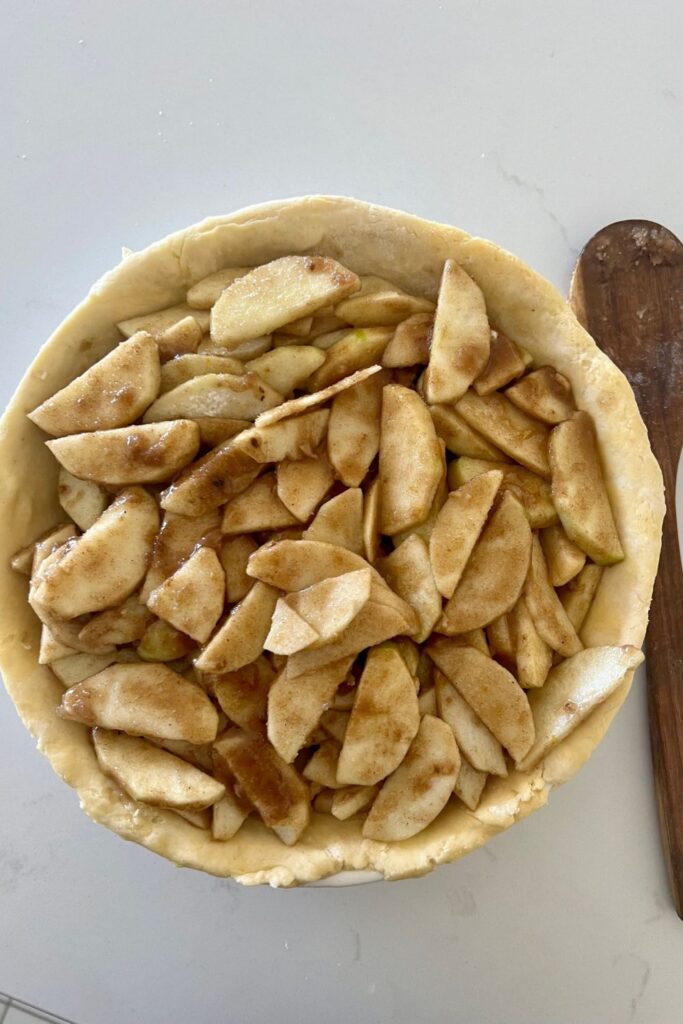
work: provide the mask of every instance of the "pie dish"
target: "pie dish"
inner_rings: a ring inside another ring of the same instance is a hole
[[[64,690],[48,666],[39,664],[40,625],[26,599],[26,581],[9,567],[13,555],[64,518],[57,499],[57,465],[27,414],[114,348],[122,338],[116,324],[184,301],[189,288],[225,267],[252,267],[293,255],[330,257],[357,274],[387,279],[413,296],[435,302],[445,261],[452,260],[482,289],[490,322],[521,345],[538,368],[549,364],[569,381],[579,408],[594,417],[609,499],[625,558],[605,569],[580,635],[585,646],[642,646],[658,557],[664,505],[661,477],[631,390],[624,376],[595,346],[555,288],[516,258],[490,242],[474,238],[457,229],[346,198],[308,197],[261,205],[188,228],[139,253],[132,253],[96,284],[87,298],[57,330],[30,367],[3,419],[0,438],[2,531],[0,535],[0,588],[5,610],[0,628],[0,669],[18,712],[57,772],[77,790],[83,809],[95,820],[177,863],[252,884],[291,885],[313,882],[346,871],[376,871],[387,880],[418,875],[471,851],[544,804],[553,788],[573,776],[597,746],[630,688],[633,672],[627,672],[618,688],[534,767],[491,779],[475,811],[453,802],[420,833],[397,842],[364,838],[358,817],[343,820],[317,813],[299,840],[289,847],[252,816],[229,842],[220,842],[172,812],[131,799],[101,769],[86,725],[55,715]]]

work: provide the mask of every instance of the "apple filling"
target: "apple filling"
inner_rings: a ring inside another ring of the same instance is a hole
[[[570,383],[551,366],[534,366],[521,338],[511,340],[488,321],[484,294],[464,269],[448,259],[435,303],[374,276],[361,277],[329,257],[292,255],[259,266],[228,268],[192,285],[183,304],[120,322],[121,340],[108,354],[29,413],[58,464],[58,495],[66,519],[13,557],[12,567],[30,577],[29,601],[42,626],[39,658],[66,688],[56,713],[89,728],[99,765],[128,799],[168,810],[220,841],[230,840],[253,813],[287,845],[298,842],[314,813],[344,821],[359,815],[363,837],[382,842],[406,840],[428,826],[452,799],[476,810],[490,777],[532,769],[617,687],[643,657],[634,647],[585,647],[580,636],[604,568],[624,558],[607,491],[594,423],[576,404]]]

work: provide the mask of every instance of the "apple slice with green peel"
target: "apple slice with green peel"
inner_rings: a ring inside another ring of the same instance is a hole
[[[350,786],[336,789],[333,794],[331,802],[330,812],[337,820],[344,821],[368,807],[376,797],[378,790],[376,786]]]
[[[546,559],[549,578],[553,587],[563,586],[577,575],[585,565],[586,557],[585,553],[568,538],[562,526],[557,524],[543,530],[541,537],[542,549]]]
[[[269,630],[278,595],[275,589],[259,581],[252,587],[243,600],[234,606],[226,620],[204,649],[195,663],[199,671],[212,673],[233,671],[251,663],[262,653],[265,640]]]
[[[246,372],[241,375],[226,373],[211,373],[189,379],[161,396],[147,410],[143,418],[144,423],[211,415],[223,418],[237,418],[253,421],[262,411],[274,408],[282,403],[284,397],[268,385],[254,372]]]
[[[232,537],[227,537],[222,540],[218,552],[226,577],[226,596],[228,604],[234,604],[246,596],[253,583],[253,579],[247,575],[246,570],[249,558],[258,548],[257,542],[248,535],[239,535]]]
[[[284,460],[278,463],[276,473],[278,498],[293,515],[301,522],[307,522],[320,504],[334,482],[334,473],[328,461],[319,456],[300,460]]]
[[[288,595],[284,600],[317,634],[312,642],[317,645],[330,642],[340,636],[367,603],[371,596],[373,575],[372,570],[368,567],[318,582],[307,588]]]
[[[489,359],[483,371],[473,382],[473,386],[478,395],[485,395],[501,388],[524,373],[526,365],[517,345],[501,332],[493,332],[491,339]]]
[[[384,351],[382,358],[382,365],[388,368],[394,369],[426,365],[429,360],[429,353],[434,321],[432,313],[417,313],[410,316],[397,325],[395,332]]]
[[[270,690],[275,678],[275,671],[264,656],[259,656],[255,661],[237,670],[205,677],[205,683],[210,692],[214,695],[221,709],[230,720],[246,731],[265,734],[266,712]]]
[[[140,600],[138,595],[132,595],[118,607],[106,610],[92,617],[80,630],[79,637],[83,642],[98,645],[120,645],[132,643],[140,639],[155,617]]]
[[[434,687],[439,717],[449,725],[453,732],[459,749],[472,767],[483,773],[489,773],[505,778],[508,773],[504,752],[501,745],[443,672],[437,669],[435,673],[435,682]]]
[[[564,657],[569,657],[577,653],[582,649],[582,645],[555,591],[550,583],[544,556],[538,536],[534,536],[528,577],[524,589],[526,603],[537,631],[550,647]]]
[[[500,616],[487,625],[485,632],[491,655],[501,662],[507,668],[514,673],[516,669],[516,649],[511,627],[510,612]],[[475,642],[469,646],[478,646]]]
[[[552,665],[552,649],[539,634],[523,597],[522,596],[508,616],[514,641],[514,660],[516,667],[516,676],[521,686],[526,689],[543,686]]]
[[[437,434],[445,443],[447,449],[454,454],[475,459],[494,460],[503,461],[505,457],[501,451],[480,434],[471,428],[453,407],[446,405],[435,405],[430,407],[430,411]]]
[[[388,842],[407,839],[426,828],[444,808],[452,793],[460,769],[461,759],[452,731],[447,724],[432,715],[424,715],[416,735],[403,761],[382,787],[363,825],[362,834],[365,838]]]
[[[135,800],[154,806],[175,809],[200,810],[215,804],[225,793],[225,785],[189,763],[146,740],[96,728],[93,732],[93,742],[98,762],[104,773],[112,777],[119,786]]]
[[[86,531],[97,519],[102,514],[108,503],[108,496],[99,485],[91,481],[78,479],[62,467],[59,472],[58,485],[58,496],[61,507],[82,531]],[[29,574],[32,560],[31,550],[27,574]]]
[[[293,762],[296,756],[320,721],[323,714],[332,702],[338,687],[346,677],[353,660],[353,655],[328,664],[307,674],[291,677],[285,671],[279,674],[270,688],[268,695],[267,728],[269,740],[282,758],[289,763]]]
[[[426,519],[443,473],[442,450],[427,407],[415,391],[396,385],[387,385],[383,391],[379,461],[379,476],[382,495],[381,533],[392,536],[412,528]]]
[[[42,565],[33,579],[31,593],[36,602],[58,617],[68,619],[117,605],[126,599],[141,582],[146,572],[153,541],[159,527],[159,517],[156,501],[141,488],[132,488],[122,492],[81,537],[68,541]]]
[[[237,279],[244,276],[254,268],[250,267],[236,267],[222,269],[200,280],[188,290],[186,298],[189,306],[196,309],[210,310],[218,299],[223,291]]]
[[[308,786],[293,767],[285,762],[265,738],[236,729],[230,731],[214,744],[214,750],[225,763],[248,800],[255,808],[266,826],[272,829],[286,845],[294,845],[310,821],[310,796]]]
[[[576,410],[576,405],[574,400],[570,383],[566,377],[551,367],[546,366],[533,371],[516,384],[506,390],[505,394],[516,405],[526,413],[551,425],[558,424],[569,418]]]
[[[516,758],[518,770],[529,771],[589,715],[594,708],[606,700],[623,682],[627,674],[643,662],[643,653],[634,647],[601,646],[583,650],[553,668],[542,689],[533,692],[529,697],[535,724],[536,738],[532,747],[524,756]]]
[[[157,344],[149,334],[142,333],[118,345],[104,357],[28,414],[29,418],[44,431],[55,436],[126,426],[134,422],[156,398],[160,388],[160,364]]]
[[[346,490],[325,502],[319,509],[315,517],[303,535],[304,540],[325,542],[346,548],[360,556],[364,551],[363,526],[363,493],[360,488],[354,487]]]
[[[455,489],[481,473],[496,469],[503,472],[502,490],[511,492],[522,505],[532,529],[544,528],[558,523],[558,516],[552,501],[550,484],[540,476],[522,467],[498,461],[490,461],[466,457],[461,457],[450,464],[448,470],[448,481],[451,489]]]
[[[117,323],[117,327],[125,337],[129,338],[140,332],[147,332],[157,341],[170,328],[189,317],[193,317],[203,332],[208,331],[209,327],[209,312],[195,310],[185,303],[181,303],[158,311],[130,318]]]
[[[157,483],[169,480],[195,457],[199,449],[200,440],[198,426],[190,420],[179,420],[123,427],[110,430],[86,432],[48,441],[47,446],[62,466],[77,478],[115,487],[138,484]]]
[[[388,556],[380,561],[378,568],[390,587],[413,608],[417,616],[419,625],[418,630],[414,635],[415,642],[420,643],[427,639],[442,614],[442,602],[434,578],[428,550],[424,540],[413,534],[405,540]]]
[[[251,808],[242,801],[238,799],[230,789],[226,787],[226,795],[213,805],[213,812],[211,826],[212,839],[218,841],[227,841],[235,836],[251,812]]]
[[[516,761],[524,757],[534,741],[534,726],[527,696],[512,674],[494,660],[487,657],[474,648],[462,647],[447,639],[439,639],[429,645],[429,655],[440,670],[454,686],[502,746],[506,748]]]
[[[164,665],[139,663],[112,664],[82,682],[72,686],[64,693],[58,713],[62,717],[92,726],[98,725],[108,729],[125,731],[131,735],[149,736],[161,739],[179,739],[194,743],[212,742],[215,738],[218,726],[218,714],[205,692]]]
[[[436,519],[429,541],[429,553],[436,586],[442,596],[448,599],[452,596],[460,580],[465,567],[484,526],[503,479],[503,473],[495,470],[475,477],[456,491],[451,492]]]
[[[558,595],[570,621],[576,632],[579,633],[587,615],[601,579],[603,567],[588,563],[573,580],[560,590]]]
[[[371,786],[390,775],[402,761],[418,729],[420,719],[415,685],[401,654],[391,645],[382,645],[370,650],[357,688],[357,692],[338,762],[336,776],[339,784]]]
[[[529,567],[532,534],[521,504],[509,493],[505,493],[481,534],[466,565],[457,588],[445,607],[442,618],[437,625],[437,631],[452,635],[487,625],[513,607],[522,591]]]
[[[548,460],[548,442],[549,432],[546,425],[526,414],[503,395],[496,392],[481,396],[470,390],[455,405],[456,410],[468,424],[513,459],[523,466],[545,478],[550,478],[550,468]]]
[[[454,788],[454,794],[471,810],[476,810],[480,802],[488,777],[486,773],[478,771],[469,764],[463,756]]]
[[[285,527],[297,525],[299,521],[280,500],[277,493],[276,477],[273,472],[259,477],[244,491],[232,499],[226,506],[222,523],[222,533],[230,535],[280,529]]]
[[[199,547],[181,567],[149,595],[147,602],[149,609],[180,631],[202,644],[208,640],[223,611],[225,600],[225,575],[217,554],[212,548]]]
[[[409,294],[381,277],[371,276],[360,276],[360,290],[336,305],[335,314],[347,322],[355,326],[363,326],[398,325],[407,318],[415,314],[433,313],[434,303],[429,300]]]
[[[550,436],[549,450],[552,473],[552,497],[563,526],[569,538],[598,565],[609,565],[622,561],[624,556],[606,488],[593,422],[588,412],[579,411],[554,428]]]
[[[248,372],[254,372],[271,387],[284,396],[291,394],[294,390],[304,387],[311,376],[322,366],[326,359],[325,352],[312,345],[288,345],[290,346],[276,348],[247,363],[244,369]]]
[[[237,278],[221,292],[211,310],[211,337],[214,344],[233,349],[241,342],[267,334],[295,320],[315,312],[323,306],[333,305],[360,289],[360,280],[356,275],[334,260],[321,256],[286,256],[257,267],[242,277]]]
[[[308,385],[309,392],[318,392],[346,378],[350,375],[380,362],[384,351],[394,332],[394,327],[382,326],[378,327],[357,328],[348,332],[338,341],[327,349],[325,362],[311,375]]]
[[[379,449],[381,408],[383,387],[390,381],[390,373],[384,371],[377,373],[353,387],[342,392],[335,397],[332,403],[327,439],[328,458],[342,481],[347,487],[357,487],[362,483]]]
[[[471,384],[487,365],[490,351],[490,331],[484,297],[480,288],[465,271],[452,260],[446,260],[441,280],[432,336],[429,364],[425,375],[424,388],[426,400],[431,404],[454,402],[463,396]]]
[[[161,368],[161,379],[160,394],[164,394],[194,378],[210,374],[223,374],[242,375],[245,371],[243,364],[238,360],[225,356],[207,354],[191,353],[177,356],[166,362]]]

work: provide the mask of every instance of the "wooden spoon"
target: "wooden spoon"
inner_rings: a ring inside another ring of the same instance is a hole
[[[667,498],[667,513],[664,524],[662,554],[654,592],[647,638],[648,703],[652,752],[661,829],[674,903],[679,917],[683,918],[683,587],[675,505],[676,474],[683,437],[683,243],[662,225],[644,220],[628,220],[609,225],[593,236],[584,248],[577,263],[570,290],[570,301],[580,321],[600,346],[627,375],[649,431],[652,447],[663,473]]]

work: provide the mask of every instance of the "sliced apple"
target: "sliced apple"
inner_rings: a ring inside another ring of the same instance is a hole
[[[424,381],[425,396],[429,404],[448,403],[458,400],[487,365],[490,349],[490,331],[484,297],[481,290],[468,274],[452,260],[446,260],[441,280],[432,337],[429,362]]]
[[[192,553],[198,545],[210,545],[218,543],[219,538],[220,516],[217,511],[211,511],[206,514],[193,518],[177,515],[171,512],[166,512],[159,532],[154,541],[151,560],[139,599],[145,604],[151,592],[173,574]]]
[[[78,721],[90,726],[98,725],[108,729],[119,730],[135,735],[172,739],[182,739],[192,743],[209,743],[215,738],[218,726],[218,715],[211,701],[203,691],[163,664],[133,663],[111,665],[82,682],[71,687],[64,693],[58,712],[62,717]]]
[[[447,468],[444,443],[439,438],[441,473],[427,517],[418,525],[397,534],[392,538],[393,546],[398,546],[411,536],[415,535],[419,537],[428,545],[434,525],[440,511],[448,496],[449,490],[447,482]]]
[[[349,331],[349,325],[345,325],[342,321],[335,317],[324,318],[325,323],[332,325],[330,330],[320,331],[320,325],[318,322],[320,318],[314,318],[313,327],[308,337],[310,342],[323,351],[326,351],[343,338]],[[274,335],[274,344],[284,336],[278,335]]]
[[[557,424],[569,418],[576,409],[570,382],[560,373],[551,367],[545,366],[530,373],[512,387],[506,390],[506,396],[526,413],[549,424]]]
[[[395,325],[415,314],[433,313],[434,303],[426,299],[411,295],[389,282],[379,277],[369,275],[360,277],[360,290],[336,305],[335,314],[354,326]]]
[[[400,653],[391,644],[370,649],[357,689],[357,692],[338,762],[336,778],[340,784],[371,786],[385,778],[396,769],[403,759],[418,729],[420,720],[417,696],[413,680]]]
[[[39,427],[55,437],[85,431],[121,427],[133,423],[157,397],[160,384],[160,366],[158,348],[151,335],[142,333],[117,346],[100,360],[27,415]]]
[[[297,319],[288,323],[281,328],[282,336],[294,338],[308,338],[313,325],[313,316],[309,315]]]
[[[471,810],[476,810],[480,802],[488,777],[486,773],[478,771],[469,764],[463,756],[454,788],[455,795]]]
[[[522,591],[529,567],[532,534],[521,504],[509,493],[505,493],[480,536],[468,561],[456,590],[446,606],[437,630],[452,635],[487,625],[513,607]]]
[[[64,658],[76,653],[74,649],[69,646],[58,639],[44,623],[41,629],[41,635],[38,660],[39,665],[49,664],[59,659]]]
[[[284,460],[278,464],[276,474],[278,497],[285,507],[301,522],[308,521],[331,487],[334,481],[334,473],[327,459],[319,457],[312,457],[307,459],[293,460]]]
[[[236,444],[236,439],[230,439],[189,466],[163,494],[161,502],[162,508],[177,515],[192,517],[203,516],[246,489],[261,471],[261,467]]]
[[[526,365],[517,345],[501,332],[494,332],[491,338],[489,359],[484,369],[473,383],[474,390],[480,395],[486,395],[504,386],[524,373]]]
[[[615,523],[606,487],[592,419],[587,412],[576,412],[568,419],[554,428],[550,436],[550,461],[552,472],[552,497],[563,526],[569,538],[598,565],[609,565],[623,560],[624,554]]]
[[[252,810],[244,801],[238,798],[227,786],[225,795],[213,805],[213,813],[211,826],[212,838],[218,841],[227,841],[235,836]]]
[[[350,716],[350,711],[339,711],[330,708],[322,713],[319,719],[319,724],[323,731],[336,740],[341,745],[344,740],[346,730]]]
[[[62,467],[59,472],[58,485],[58,494],[60,505],[82,531],[88,530],[107,507],[108,500],[107,494],[95,483],[91,481],[78,479]]]
[[[388,556],[380,561],[378,566],[379,570],[391,588],[415,610],[419,624],[418,630],[414,635],[415,642],[420,643],[427,639],[440,617],[442,610],[442,602],[434,577],[427,547],[424,541],[415,534],[405,540]]]
[[[310,377],[308,388],[309,392],[317,392],[337,383],[351,374],[365,369],[380,362],[383,353],[394,332],[393,327],[370,327],[351,330],[338,341],[327,349],[325,361]]]
[[[515,760],[524,757],[534,741],[534,726],[527,696],[512,674],[494,660],[485,656],[476,649],[460,646],[447,639],[440,639],[430,644],[429,653],[435,663],[503,747],[507,749]]]
[[[216,551],[208,547],[198,547],[181,567],[149,595],[147,605],[155,614],[198,642],[206,643],[223,611],[225,599],[225,575]]]
[[[141,582],[147,569],[152,543],[159,526],[158,510],[154,499],[140,488],[132,488],[122,492],[81,537],[67,542],[59,551],[59,556],[47,568],[43,565],[32,589],[36,601],[61,618],[70,619],[86,613],[99,611],[119,604],[127,598]]]
[[[452,637],[453,641],[463,646],[469,646],[474,647],[486,656],[492,656],[487,639],[486,633],[483,628],[477,628]],[[504,615],[501,619],[506,619]]]
[[[462,457],[451,463],[448,469],[448,481],[451,489],[455,489],[481,473],[497,469],[503,472],[502,490],[511,492],[522,505],[533,530],[546,527],[558,523],[558,516],[552,501],[550,484],[540,476],[522,467],[497,461],[488,461],[466,457]]]
[[[359,278],[336,261],[322,256],[285,256],[258,267],[236,280],[221,292],[211,311],[211,335],[213,343],[231,348],[243,341],[269,333],[296,319],[309,315],[324,306],[333,305],[360,288]]]
[[[536,738],[532,747],[523,757],[517,757],[517,767],[524,772],[530,770],[589,715],[592,710],[607,699],[623,682],[627,674],[643,662],[643,653],[633,647],[601,646],[581,651],[552,669],[542,689],[533,692],[529,697],[535,724]]]
[[[339,744],[334,739],[325,739],[308,761],[302,773],[306,779],[323,787],[332,789],[341,788],[342,784],[337,781],[337,766],[340,750]]]
[[[156,339],[162,364],[173,359],[178,356],[196,353],[203,336],[202,328],[194,316],[188,316],[165,329]]]
[[[199,432],[201,445],[207,448],[214,448],[251,427],[251,423],[246,420],[222,417],[198,416],[192,419],[197,425]]]
[[[186,298],[189,306],[197,309],[210,310],[225,289],[235,281],[249,272],[253,267],[235,267],[220,270],[200,280],[188,290]]]
[[[514,673],[516,666],[516,646],[511,624],[511,611],[498,617],[486,626],[486,635],[491,655],[501,662],[507,668]],[[473,642],[470,646],[477,646]]]
[[[452,597],[471,554],[484,526],[503,479],[503,473],[494,470],[476,477],[449,495],[437,517],[429,540],[429,552],[435,583],[441,595],[447,598]]]
[[[199,429],[193,421],[180,419],[174,421],[124,427],[101,431],[92,431],[48,441],[47,446],[63,467],[77,478],[111,486],[120,486],[161,482],[169,479],[194,458],[199,448]]]
[[[355,487],[346,490],[330,499],[321,506],[312,522],[303,535],[304,540],[323,542],[347,549],[361,556],[364,551],[363,524],[363,491]]]
[[[586,554],[570,540],[561,526],[556,524],[544,530],[541,535],[541,542],[548,569],[549,578],[553,587],[563,586],[576,576],[586,563]]]
[[[483,773],[489,773],[505,778],[508,773],[505,757],[502,746],[483,722],[444,674],[437,669],[435,673],[435,683],[434,688],[439,716],[447,723],[452,730],[459,749],[472,767]]]
[[[433,420],[437,435],[443,439],[448,450],[456,455],[470,457],[474,459],[503,460],[504,456],[502,452],[474,430],[451,406],[443,405],[435,405],[430,407],[430,412]]]
[[[372,586],[372,570],[368,567],[328,579],[323,580],[304,589],[288,595],[284,600],[317,634],[315,644],[326,643],[340,636],[370,599]]]
[[[308,787],[293,767],[285,762],[265,738],[236,729],[230,731],[215,744],[214,748],[233,774],[241,790],[260,815],[265,825],[273,830],[286,845],[294,845],[310,821],[310,800]]]
[[[550,583],[544,556],[538,536],[533,537],[530,568],[524,591],[525,600],[537,631],[550,647],[566,658],[582,650],[582,645],[555,591]]]
[[[157,341],[170,328],[190,316],[194,318],[203,332],[207,331],[209,327],[209,313],[191,308],[186,304],[182,303],[154,312],[127,319],[117,323],[117,327],[125,337],[129,338],[140,332],[147,332]]]
[[[275,678],[275,672],[265,657],[260,656],[254,662],[234,671],[206,677],[206,682],[227,717],[245,731],[265,734],[266,713],[270,690]]]
[[[515,653],[516,676],[521,686],[525,689],[543,687],[552,664],[552,650],[538,632],[524,598],[520,597],[518,602],[509,614]]]
[[[434,322],[434,316],[430,313],[417,313],[410,316],[398,324],[394,334],[384,351],[382,358],[382,365],[388,368],[401,368],[427,364],[429,360],[429,353]]]
[[[416,689],[419,693],[420,683],[418,673],[420,653],[420,649],[415,641],[408,637],[399,637],[391,642],[392,647],[398,650],[406,665],[410,674],[414,681]]]
[[[299,591],[323,580],[368,567],[367,560],[343,547],[309,539],[296,540],[285,540],[263,545],[249,558],[246,574],[287,592]]]
[[[365,493],[363,507],[363,544],[365,556],[370,563],[375,563],[379,553],[381,536],[381,498],[380,481],[377,476],[368,486]]]
[[[333,333],[337,333],[343,329],[347,331],[349,326],[344,320],[335,314],[333,306],[326,306],[314,313],[312,326],[309,332],[309,337],[314,340],[318,345],[318,339],[326,337]],[[325,348],[327,346],[323,345],[321,347]]]
[[[279,655],[288,656],[313,645],[320,639],[316,630],[303,619],[283,598],[279,598],[274,611],[269,632],[264,642],[264,649]]]
[[[575,578],[568,583],[559,593],[560,600],[575,631],[579,633],[587,615],[602,576],[603,568],[588,562]]]
[[[288,400],[277,407],[262,413],[256,418],[256,426],[261,428],[302,413],[325,403],[330,399],[348,389],[356,386],[382,370],[381,366],[373,365],[353,373],[339,381],[311,394]]]
[[[254,661],[262,652],[271,621],[278,595],[275,589],[259,581],[254,585],[241,602],[234,606],[226,620],[194,663],[200,672],[219,673],[236,670]]]
[[[341,682],[345,679],[353,659],[351,655],[304,674],[292,678],[285,671],[279,674],[270,688],[268,695],[267,728],[269,740],[282,758],[291,764],[320,721],[324,711],[329,707]]]
[[[141,603],[138,595],[132,595],[119,606],[102,612],[92,617],[80,630],[79,637],[84,642],[99,645],[120,645],[132,643],[140,639],[153,619],[153,615],[145,605]]]
[[[139,658],[147,662],[174,662],[185,657],[192,652],[196,652],[196,643],[188,636],[178,630],[168,622],[157,619],[147,627],[136,648]]]
[[[192,378],[165,393],[148,408],[143,418],[144,423],[209,415],[225,418],[238,418],[253,421],[258,414],[281,404],[283,396],[267,384],[254,372],[246,372],[241,375],[225,373],[211,373]]]
[[[123,735],[96,727],[93,733],[94,747],[98,762],[104,773],[112,777],[117,784],[135,800],[156,806],[174,809],[200,810],[217,802],[225,793],[225,786],[204,772],[145,739]]]
[[[392,536],[418,525],[428,516],[443,471],[441,449],[428,409],[415,391],[396,385],[387,385],[383,391],[379,461],[379,475],[382,499],[381,533]]]
[[[375,800],[363,826],[362,833],[364,837],[385,842],[392,842],[407,839],[426,828],[441,812],[451,796],[460,768],[460,756],[452,731],[447,724],[432,715],[425,715],[422,719],[417,733],[402,763],[387,780]]]
[[[63,685],[68,688],[94,676],[116,661],[116,651],[110,653],[95,654],[80,652],[63,657],[54,661],[49,665],[52,671]]]
[[[280,500],[277,494],[276,476],[272,473],[259,477],[244,491],[232,499],[226,507],[222,523],[222,533],[227,534],[237,534],[280,529],[284,527],[296,525],[299,521]]]
[[[179,355],[164,363],[161,369],[161,381],[160,394],[164,394],[194,378],[210,374],[225,374],[240,375],[244,373],[244,366],[240,361],[226,356],[193,353]]]
[[[246,595],[253,584],[253,579],[247,575],[246,570],[249,558],[258,547],[257,541],[246,535],[238,535],[233,537],[227,537],[222,540],[218,552],[219,556],[226,578],[226,595],[228,604],[233,604],[239,601]]]
[[[269,335],[253,338],[240,343],[234,347],[227,348],[215,345],[207,335],[198,346],[197,353],[202,354],[227,357],[244,363],[258,357],[272,348],[274,335]]]
[[[435,686],[420,691],[418,695],[418,705],[420,716],[427,714],[438,716],[438,713]]]
[[[363,810],[375,799],[378,791],[376,786],[348,786],[335,790],[332,796],[330,812],[337,820],[344,821]]]
[[[302,388],[313,374],[322,366],[326,358],[325,353],[313,345],[287,345],[289,346],[275,348],[247,363],[245,369],[257,373],[261,379],[283,396],[291,394],[294,390]]]
[[[549,432],[546,425],[530,417],[503,395],[496,392],[481,396],[470,390],[456,403],[456,410],[468,424],[505,453],[523,466],[545,478],[550,478],[550,468],[548,460],[548,442]]]
[[[331,410],[327,440],[328,457],[342,482],[349,487],[357,487],[362,483],[379,449],[382,390],[390,378],[388,372],[379,372],[353,387],[342,392],[333,399]]]
[[[236,445],[258,463],[275,462],[313,457],[324,439],[330,415],[329,410],[315,410],[262,427],[254,426],[236,439]]]

